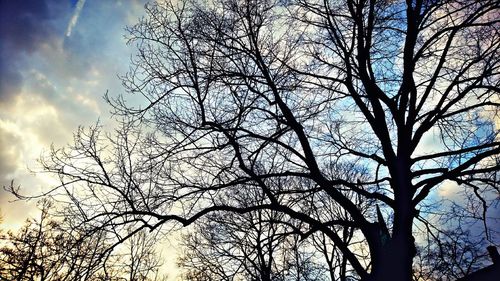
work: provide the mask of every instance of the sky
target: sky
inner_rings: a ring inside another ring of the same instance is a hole
[[[0,0],[0,186],[8,186],[13,179],[15,185],[21,186],[21,192],[28,194],[35,194],[57,183],[56,179],[42,173],[33,173],[41,169],[35,160],[52,146],[61,147],[72,141],[72,135],[79,125],[88,126],[99,120],[104,124],[113,122],[109,113],[110,108],[104,101],[103,97],[106,92],[111,96],[116,96],[124,92],[118,75],[126,74],[134,47],[126,45],[125,26],[134,24],[143,13],[143,6],[147,0]],[[35,202],[11,202],[16,198],[0,189],[0,212],[3,218],[2,228],[18,228],[28,216],[36,214]],[[455,192],[456,184],[451,184],[442,190],[446,197]]]
[[[145,0],[0,0],[0,186],[10,185],[12,179],[25,193],[34,194],[57,182],[42,173],[32,173],[41,169],[35,160],[52,146],[59,147],[71,142],[73,133],[79,125],[87,126],[95,123],[99,119],[103,124],[111,123],[109,108],[102,97],[107,92],[112,96],[116,96],[124,92],[118,76],[125,74],[128,69],[130,57],[134,52],[134,46],[127,46],[124,27],[133,24],[143,15]],[[0,206],[5,224],[13,226],[20,223],[27,213],[36,208],[23,202],[9,203],[14,197],[0,189]],[[422,151],[428,151],[435,146],[432,138],[423,142]]]
[[[118,75],[126,74],[130,57],[134,50],[133,46],[127,46],[124,28],[138,20],[143,11],[144,0],[26,0],[20,1],[0,0],[0,186],[10,185],[11,179],[27,193],[33,194],[52,184],[53,179],[45,175],[32,173],[41,169],[35,160],[52,146],[61,147],[72,140],[72,134],[79,125],[87,126],[93,124],[99,119],[106,123],[110,118],[109,109],[102,97],[108,91],[111,96],[115,96],[123,92]],[[7,203],[15,198],[1,190],[0,195],[0,205],[5,224],[15,224],[21,222],[20,218],[32,210],[33,204],[19,203],[13,204]]]
[[[104,125],[113,123],[108,107],[103,98],[106,92],[112,97],[124,93],[119,76],[126,73],[135,48],[126,44],[125,27],[134,24],[143,15],[145,0],[0,0],[0,187],[10,185],[11,181],[25,194],[36,194],[56,184],[57,180],[38,171],[42,170],[36,160],[53,146],[57,148],[70,143],[78,126],[94,125],[98,120]],[[2,229],[18,229],[28,217],[37,216],[36,201],[16,201],[12,195],[0,188],[0,213],[3,220]],[[167,251],[163,255],[168,271],[175,270],[175,254]]]
[[[124,92],[119,77],[127,72],[131,56],[136,48],[126,45],[125,26],[134,24],[143,15],[145,0],[0,0],[0,187],[9,185],[13,179],[14,184],[21,187],[21,192],[25,194],[36,194],[57,183],[56,179],[42,173],[34,173],[42,169],[36,160],[49,150],[51,146],[60,147],[71,142],[75,131],[80,125],[85,126],[94,125],[99,119],[102,124],[112,124],[110,108],[102,98],[107,91],[110,96],[116,96]],[[36,216],[37,212],[35,201],[23,202],[14,200],[14,196],[0,189],[0,212],[3,220],[2,229],[15,229],[21,226],[27,217]],[[175,257],[166,258],[173,264]]]

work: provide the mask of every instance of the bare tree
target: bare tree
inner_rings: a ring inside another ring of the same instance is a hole
[[[437,237],[429,237],[429,240],[424,243],[419,247],[414,261],[415,267],[413,278],[415,281],[428,280],[456,280],[461,277],[468,275],[487,265],[489,260],[487,253],[486,244],[482,239],[477,237],[469,231],[458,228],[448,231],[442,231]]]
[[[161,264],[153,243],[157,240],[152,236],[147,236],[143,233],[139,233],[124,245],[129,251],[121,251],[121,253],[113,253],[108,251],[112,244],[105,232],[94,230],[90,233],[75,232],[76,228],[70,227],[68,222],[52,215],[53,203],[48,200],[41,200],[40,205],[40,219],[27,219],[25,225],[17,232],[10,231],[2,237],[2,244],[0,250],[0,277],[4,280],[28,280],[53,281],[76,280],[80,281],[91,280],[114,281],[124,280],[135,281],[157,281],[166,279],[159,271]]]
[[[4,243],[0,249],[0,276],[8,280],[89,280],[100,270],[99,249],[106,247],[102,240],[102,236],[96,231],[93,235],[93,239],[79,241],[78,235],[66,232],[61,223],[51,218],[49,212],[52,207],[52,202],[43,199],[40,203],[40,216],[38,220],[28,219],[23,227],[17,232],[9,231],[2,239]]]
[[[439,205],[446,205],[450,206],[451,212],[442,212],[440,207],[435,206],[427,209],[433,210],[433,215],[427,218],[419,217],[418,220],[416,235],[420,241],[414,263],[414,280],[455,280],[468,275],[490,264],[490,260],[487,249],[493,239],[499,234],[495,232],[494,226],[498,224],[498,218],[490,217],[488,219],[493,225],[493,229],[483,228],[484,221],[478,219],[481,215],[482,211],[478,207],[470,208],[469,203],[481,204],[481,200],[474,200],[470,199],[474,202],[464,201],[465,205],[460,205],[454,202],[449,202],[449,200],[443,200],[433,203]]]
[[[284,1],[262,0],[182,0],[146,5],[147,16],[130,29],[130,41],[138,46],[138,54],[132,62],[130,73],[123,78],[127,91],[144,98],[145,104],[135,107],[121,98],[111,101],[123,124],[114,136],[102,137],[97,127],[77,132],[73,148],[54,151],[44,162],[46,170],[59,176],[63,185],[58,189],[68,194],[87,226],[99,229],[118,229],[122,242],[144,228],[156,229],[171,221],[186,226],[213,212],[247,213],[264,209],[278,212],[305,225],[304,235],[317,233],[328,238],[345,259],[352,274],[363,280],[410,280],[416,249],[414,234],[417,217],[425,217],[426,199],[447,180],[474,194],[484,212],[498,196],[500,142],[494,122],[499,110],[499,1],[463,1],[417,0],[413,1],[299,0]],[[342,177],[331,171],[352,162],[366,177]],[[358,237],[366,247],[355,247],[338,232],[339,227],[354,227],[353,237]],[[239,206],[233,196],[239,193],[257,194],[266,200],[251,201],[245,206]],[[310,211],[324,206],[340,208],[346,216],[337,218]],[[360,208],[352,199],[353,195],[372,206],[370,211]],[[379,204],[386,221],[376,218],[375,202]],[[294,184],[287,184],[285,179],[294,178]]]
[[[222,212],[211,213],[195,222],[194,230],[183,237],[183,250],[178,262],[185,272],[184,276],[188,280],[232,280],[239,278],[246,280],[327,280],[346,280],[353,275],[351,269],[347,267],[347,260],[337,250],[333,242],[327,237],[309,229],[302,221],[290,218],[280,211],[260,209],[242,214]],[[311,204],[303,199],[294,203],[311,216],[321,216],[326,221],[348,220],[349,216],[344,210],[334,205]],[[261,193],[253,193],[249,190],[232,195],[231,200],[241,208],[247,208],[257,204],[265,204],[266,196]],[[338,233],[344,243],[351,245],[358,243],[363,246],[363,242],[354,238],[355,227],[332,225],[332,230]],[[337,173],[344,178],[365,178],[353,163],[335,167],[330,173]],[[304,181],[298,183],[292,178],[281,178],[280,186],[288,186],[299,185],[303,187],[312,183]],[[369,202],[365,202],[353,194],[351,199],[361,209],[370,210]],[[327,199],[317,195],[309,200],[320,202]]]
[[[326,267],[322,264],[321,256],[317,254],[307,241],[300,236],[300,223],[285,219],[284,214],[271,210],[259,210],[242,214],[226,213],[222,212],[212,213],[196,222],[194,230],[184,235],[182,243],[183,252],[177,261],[182,270],[184,278],[188,280],[258,280],[262,281],[279,280],[325,280]],[[253,194],[246,194],[244,198],[251,198]]]
[[[141,231],[129,239],[125,244],[126,251],[118,264],[122,269],[118,270],[127,274],[120,274],[123,276],[123,280],[136,281],[156,281],[167,280],[168,276],[160,271],[163,264],[162,259],[158,252],[159,250],[157,246],[158,239],[157,235],[149,235],[145,231]]]
[[[192,280],[194,276],[203,276],[200,280],[299,280],[324,280],[324,269],[318,264],[314,263],[314,253],[308,252],[299,241],[300,237],[284,233],[286,229],[278,223],[269,222],[267,218],[270,211],[260,211],[241,215],[235,215],[213,214],[197,223],[195,231],[186,235],[183,242],[184,250],[178,264],[184,269],[186,280]]]

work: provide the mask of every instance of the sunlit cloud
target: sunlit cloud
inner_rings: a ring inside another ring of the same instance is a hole
[[[131,23],[130,19],[138,19],[143,11],[144,1],[140,0],[117,2],[119,1],[74,1],[75,6],[71,7],[70,3],[53,0],[2,1],[0,24],[0,145],[0,214],[3,220],[0,227],[4,229],[18,228],[26,218],[36,213],[35,200],[27,201],[15,201],[14,196],[3,190],[2,186],[9,186],[13,179],[15,186],[20,186],[22,194],[35,195],[45,191],[58,183],[56,178],[46,173],[33,173],[42,170],[36,160],[49,151],[51,144],[58,149],[72,142],[73,133],[79,125],[90,126],[100,119],[106,127],[111,123],[109,109],[102,96],[107,92],[112,96],[122,92],[121,83],[117,75],[126,73],[132,48],[125,44],[123,27]],[[100,26],[106,26],[106,30],[102,30]],[[95,50],[98,45],[99,53]]]
[[[71,36],[72,31],[75,26],[76,26],[77,22],[86,0],[79,0],[77,4],[74,12],[72,17],[71,18],[67,28],[66,35],[67,37]]]

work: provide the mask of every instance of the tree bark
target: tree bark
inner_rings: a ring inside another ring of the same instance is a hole
[[[396,161],[397,165],[394,166],[391,173],[394,179],[392,183],[395,196],[394,217],[392,235],[388,240],[384,235],[380,223],[375,223],[370,235],[372,242],[371,251],[372,269],[367,281],[380,281],[387,280],[412,281],[412,269],[413,259],[416,253],[415,240],[412,233],[413,219],[415,215],[415,211],[412,203],[413,187],[411,183],[410,170],[403,168],[408,166],[406,161]]]

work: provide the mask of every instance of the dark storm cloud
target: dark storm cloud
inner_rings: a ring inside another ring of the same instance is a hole
[[[71,2],[48,0],[0,0],[0,102],[13,95],[18,91],[23,78],[20,69],[20,65],[25,55],[34,52],[41,44],[48,43],[52,40],[54,36],[61,33],[60,27],[56,26],[52,20],[64,10],[70,8]]]

